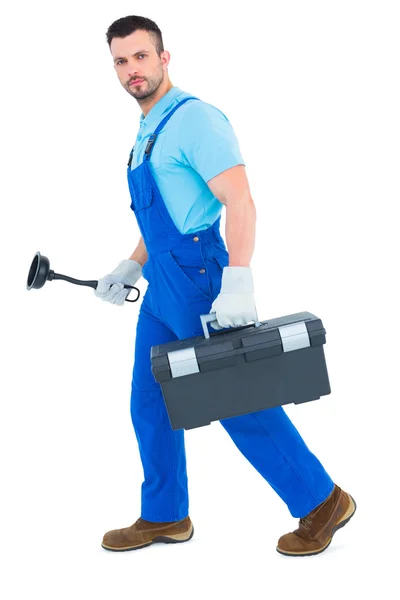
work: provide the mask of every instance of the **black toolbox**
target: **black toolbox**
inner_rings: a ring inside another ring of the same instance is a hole
[[[319,318],[307,311],[235,328],[229,328],[209,334],[208,323],[215,320],[215,314],[201,315],[204,335],[153,346],[151,350],[152,373],[161,387],[172,429],[190,429],[210,424],[211,422],[291,403],[298,404],[318,399],[331,393],[323,346],[326,340],[326,332]]]

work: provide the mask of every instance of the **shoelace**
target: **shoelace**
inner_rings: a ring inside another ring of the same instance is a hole
[[[308,517],[304,517],[299,520],[299,526],[304,528],[307,531],[309,531],[309,527],[312,523],[312,520],[307,518]]]
[[[299,526],[304,528],[307,531],[309,531],[310,527],[312,524],[312,519],[321,509],[326,503],[327,502],[329,498],[328,498],[315,509],[314,514],[312,513],[302,518],[300,518],[299,522]]]

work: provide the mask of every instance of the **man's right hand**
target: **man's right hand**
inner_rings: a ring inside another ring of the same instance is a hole
[[[103,300],[108,301],[114,304],[121,306],[124,304],[126,298],[131,290],[124,288],[124,285],[134,286],[142,275],[142,268],[141,264],[134,260],[130,259],[124,259],[119,264],[116,269],[109,274],[100,279],[99,279],[97,287],[94,291],[95,295]]]

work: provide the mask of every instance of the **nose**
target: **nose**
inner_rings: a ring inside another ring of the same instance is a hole
[[[127,73],[129,77],[129,78],[136,77],[138,76],[138,72],[137,65],[134,63],[128,63]]]

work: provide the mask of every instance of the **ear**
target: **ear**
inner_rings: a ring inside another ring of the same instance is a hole
[[[170,60],[170,54],[168,51],[164,51],[161,53],[161,57],[162,65],[164,69],[168,68],[168,67]]]

